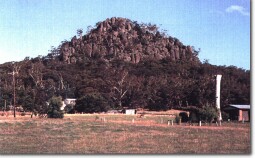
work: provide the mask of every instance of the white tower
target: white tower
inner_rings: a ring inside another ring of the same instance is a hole
[[[221,121],[222,120],[220,108],[220,86],[222,75],[216,75],[216,107],[219,115],[218,116],[218,120]]]

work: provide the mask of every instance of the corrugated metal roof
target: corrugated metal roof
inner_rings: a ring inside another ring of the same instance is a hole
[[[230,106],[240,109],[250,109],[250,105],[236,105],[230,104]]]

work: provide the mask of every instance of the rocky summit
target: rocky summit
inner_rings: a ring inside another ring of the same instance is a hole
[[[184,45],[176,38],[170,37],[172,36],[167,36],[159,31],[157,25],[147,24],[139,24],[135,21],[124,18],[113,17],[102,22],[98,22],[95,27],[88,31],[86,35],[82,36],[82,30],[79,35],[72,38],[71,41],[67,41],[62,44],[60,50],[60,57],[63,62],[69,63],[75,63],[84,59],[84,57],[92,58],[94,57],[98,58],[102,58],[107,61],[114,59],[119,59],[128,62],[134,63],[138,63],[142,60],[146,59],[159,60],[165,58],[169,59],[171,61],[179,61],[177,60],[199,62],[197,55],[197,51],[193,49],[193,47]]]
[[[86,113],[98,113],[105,112],[109,110],[123,110],[123,108],[137,109],[140,108],[155,111],[169,110],[174,108],[179,109],[186,109],[191,106],[198,108],[213,106],[215,105],[215,74],[222,74],[221,90],[221,104],[223,108],[231,104],[246,105],[250,104],[250,71],[246,71],[229,65],[229,67],[212,65],[208,62],[200,62],[197,57],[197,52],[193,47],[184,45],[176,38],[170,37],[164,34],[164,31],[158,31],[158,26],[151,24],[138,24],[137,22],[122,18],[112,18],[98,23],[92,28],[88,29],[84,36],[82,29],[77,29],[77,35],[70,40],[62,42],[56,49],[54,46],[47,56],[40,56],[33,58],[26,57],[24,60],[16,63],[8,62],[0,65],[0,87],[1,91],[0,100],[0,110],[6,110],[5,105],[11,105],[13,98],[13,76],[16,77],[15,89],[16,95],[16,104],[24,109],[24,111],[32,111],[42,116],[46,114],[49,117],[62,117],[62,112],[55,112],[46,102],[68,98],[76,98],[76,106],[67,106],[63,110],[67,113],[81,112]],[[9,74],[14,71],[19,73],[15,76]],[[228,117],[222,113],[222,114],[223,119]]]

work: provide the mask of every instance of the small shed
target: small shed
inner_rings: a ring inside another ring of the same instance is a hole
[[[238,105],[230,104],[230,105],[224,108],[223,110],[227,113],[229,114],[230,121],[231,120],[246,121],[250,121],[250,105]]]
[[[136,114],[136,109],[125,109],[125,114],[132,115]]]

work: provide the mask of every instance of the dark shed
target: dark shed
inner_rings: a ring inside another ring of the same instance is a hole
[[[245,121],[250,121],[250,105],[234,105],[232,104],[228,106],[223,109],[225,112],[229,114],[229,118],[232,120]]]

